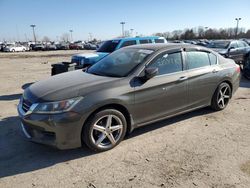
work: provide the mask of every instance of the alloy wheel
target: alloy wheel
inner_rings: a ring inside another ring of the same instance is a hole
[[[223,109],[228,104],[230,97],[230,90],[229,86],[225,85],[226,86],[223,86],[220,90],[218,95],[217,102],[220,107],[221,108]]]
[[[92,142],[98,147],[103,148],[109,148],[114,146],[119,140],[122,135],[123,131],[123,125],[122,121],[118,116],[114,115],[107,115],[100,118],[96,121],[95,122],[92,128],[91,135]]]

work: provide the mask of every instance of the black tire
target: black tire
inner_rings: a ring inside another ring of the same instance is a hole
[[[219,111],[225,109],[229,102],[231,98],[232,92],[232,90],[229,84],[225,82],[222,82],[217,88],[212,98],[211,105],[212,109]],[[223,97],[222,95],[223,93]]]
[[[107,109],[100,111],[92,115],[83,127],[82,135],[82,139],[85,144],[92,150],[100,152],[109,150],[113,148],[119,144],[124,138],[126,133],[127,128],[127,124],[126,119],[123,114],[119,111],[114,109]],[[108,124],[108,118],[111,117],[111,122],[110,127],[118,127],[120,123],[123,124],[119,127],[123,127],[121,129],[113,131],[109,130],[106,128]],[[96,125],[101,127],[105,129],[105,133],[94,128]],[[110,137],[112,137],[114,142],[112,144]],[[117,120],[118,124],[113,126],[111,125],[116,123]],[[101,144],[97,144],[100,142],[97,142],[103,139],[101,138],[105,138],[99,143]]]

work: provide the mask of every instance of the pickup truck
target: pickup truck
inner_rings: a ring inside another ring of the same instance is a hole
[[[98,50],[92,53],[77,54],[72,56],[71,62],[74,63],[76,63],[76,69],[83,68],[90,66],[94,64],[101,59],[114,51],[126,46],[141,44],[152,43],[167,43],[166,39],[162,37],[152,36],[150,37],[143,37],[123,38],[119,38],[105,41],[100,47]]]

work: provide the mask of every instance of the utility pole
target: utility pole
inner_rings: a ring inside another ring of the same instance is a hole
[[[36,40],[35,29],[36,25],[32,24],[34,25],[30,25],[31,28],[32,26],[34,40],[36,44]]]
[[[238,33],[239,21],[242,19],[240,18],[235,18],[236,22],[237,22],[236,27],[235,36],[235,40],[237,37]]]
[[[69,30],[71,34],[71,40],[73,43],[73,34],[72,36],[73,30]]]
[[[119,23],[122,25],[122,37],[124,37],[124,26],[126,22],[123,21]]]

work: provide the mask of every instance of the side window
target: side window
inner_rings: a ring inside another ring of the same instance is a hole
[[[212,65],[218,64],[217,63],[217,56],[212,53],[207,54],[209,55],[210,63]]]
[[[132,40],[128,41],[124,41],[121,46],[121,48],[124,47],[132,45],[135,45],[136,43],[136,41],[135,40]]]
[[[159,71],[158,74],[158,75],[162,75],[170,73],[178,72],[183,70],[182,67],[182,60],[181,53],[179,52],[175,53],[170,53],[172,54],[165,53],[158,55],[152,62],[148,67],[157,67]]]
[[[242,41],[238,41],[238,47],[241,48],[247,47],[247,44],[246,43]]]
[[[143,39],[138,41],[140,42],[138,43],[143,44],[151,43],[153,42],[149,39]]]
[[[154,39],[155,41],[155,43],[165,43],[164,39]]]
[[[230,48],[232,47],[235,48],[238,48],[237,42],[233,41],[232,43],[231,41]]]
[[[210,64],[209,57],[207,52],[195,51],[189,51],[191,52],[186,52],[186,61],[189,69],[193,69],[202,67],[207,66],[211,65]]]

